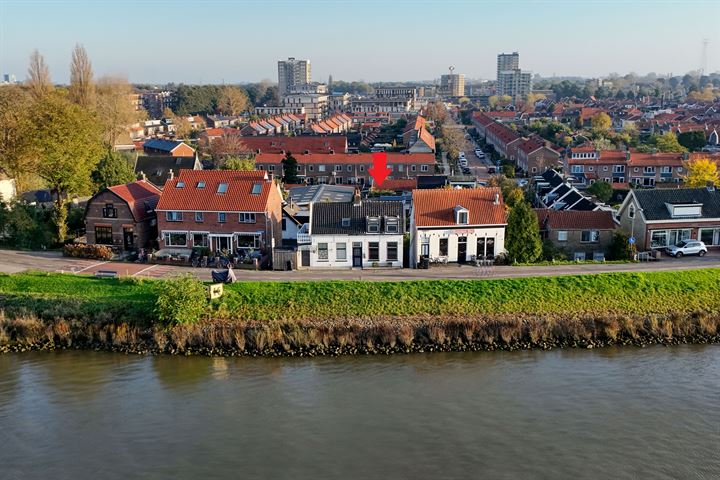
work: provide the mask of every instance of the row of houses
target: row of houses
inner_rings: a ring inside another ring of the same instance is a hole
[[[522,136],[502,122],[498,121],[486,112],[473,112],[472,123],[481,139],[491,146],[502,157],[506,158],[514,163],[526,174],[537,175],[560,166],[562,154],[560,149],[541,138],[536,136],[528,138]]]
[[[342,268],[418,267],[424,258],[442,263],[464,263],[479,258],[493,258],[505,252],[506,209],[499,188],[486,188],[413,190],[408,197],[362,198],[358,188],[349,193],[347,187],[331,186],[324,188],[302,187],[305,191],[292,192],[285,202],[278,182],[266,171],[242,172],[228,171],[182,170],[161,190],[144,180],[105,189],[89,200],[86,212],[87,241],[91,243],[112,245],[121,249],[133,249],[155,246],[166,252],[188,255],[195,246],[238,254],[259,251],[268,253],[282,247],[295,249],[299,267]],[[710,188],[632,190],[616,213],[607,209],[538,208],[536,214],[542,236],[577,260],[606,259],[614,233],[619,230],[633,236],[639,251],[664,248],[681,240],[699,239],[711,248],[720,247],[720,191]]]

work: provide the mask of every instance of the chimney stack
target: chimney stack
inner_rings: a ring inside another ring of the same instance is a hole
[[[169,171],[169,180],[173,180],[174,178],[174,172],[171,168]]]
[[[147,175],[143,172],[145,171],[140,171],[141,178],[143,181],[147,181]]]
[[[359,188],[356,187],[355,190],[353,198],[353,205],[356,206],[360,206],[361,204],[361,194]]]

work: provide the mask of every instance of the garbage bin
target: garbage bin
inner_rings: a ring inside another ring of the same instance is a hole
[[[429,257],[425,256],[422,256],[420,259],[419,268],[422,269],[429,269]]]

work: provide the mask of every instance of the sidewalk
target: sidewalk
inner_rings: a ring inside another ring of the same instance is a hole
[[[489,269],[481,269],[468,265],[436,266],[427,270],[411,269],[345,270],[323,269],[292,271],[255,271],[235,269],[239,281],[312,281],[335,280],[391,281],[445,279],[481,279],[590,274],[617,272],[636,272],[677,270],[701,268],[720,268],[720,252],[713,252],[703,257],[684,257],[680,259],[664,257],[660,261],[622,264],[581,264],[538,266],[496,266]],[[23,252],[0,249],[0,272],[15,273],[30,270],[70,273],[93,274],[99,270],[112,270],[124,275],[145,278],[165,278],[184,273],[190,273],[203,280],[210,280],[210,269],[157,264],[141,264],[129,262],[110,262],[62,257],[59,252]]]

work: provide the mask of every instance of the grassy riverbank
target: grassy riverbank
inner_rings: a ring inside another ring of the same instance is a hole
[[[473,281],[455,280],[404,282],[248,282],[227,286],[225,296],[209,304],[204,318],[196,324],[165,327],[154,321],[155,281],[130,279],[98,279],[86,276],[34,273],[0,276],[0,344],[6,349],[75,346],[140,351],[223,353],[354,353],[364,351],[400,351],[442,349],[516,348],[566,346],[598,346],[610,343],[717,341],[720,312],[720,268],[666,272],[627,273]]]

